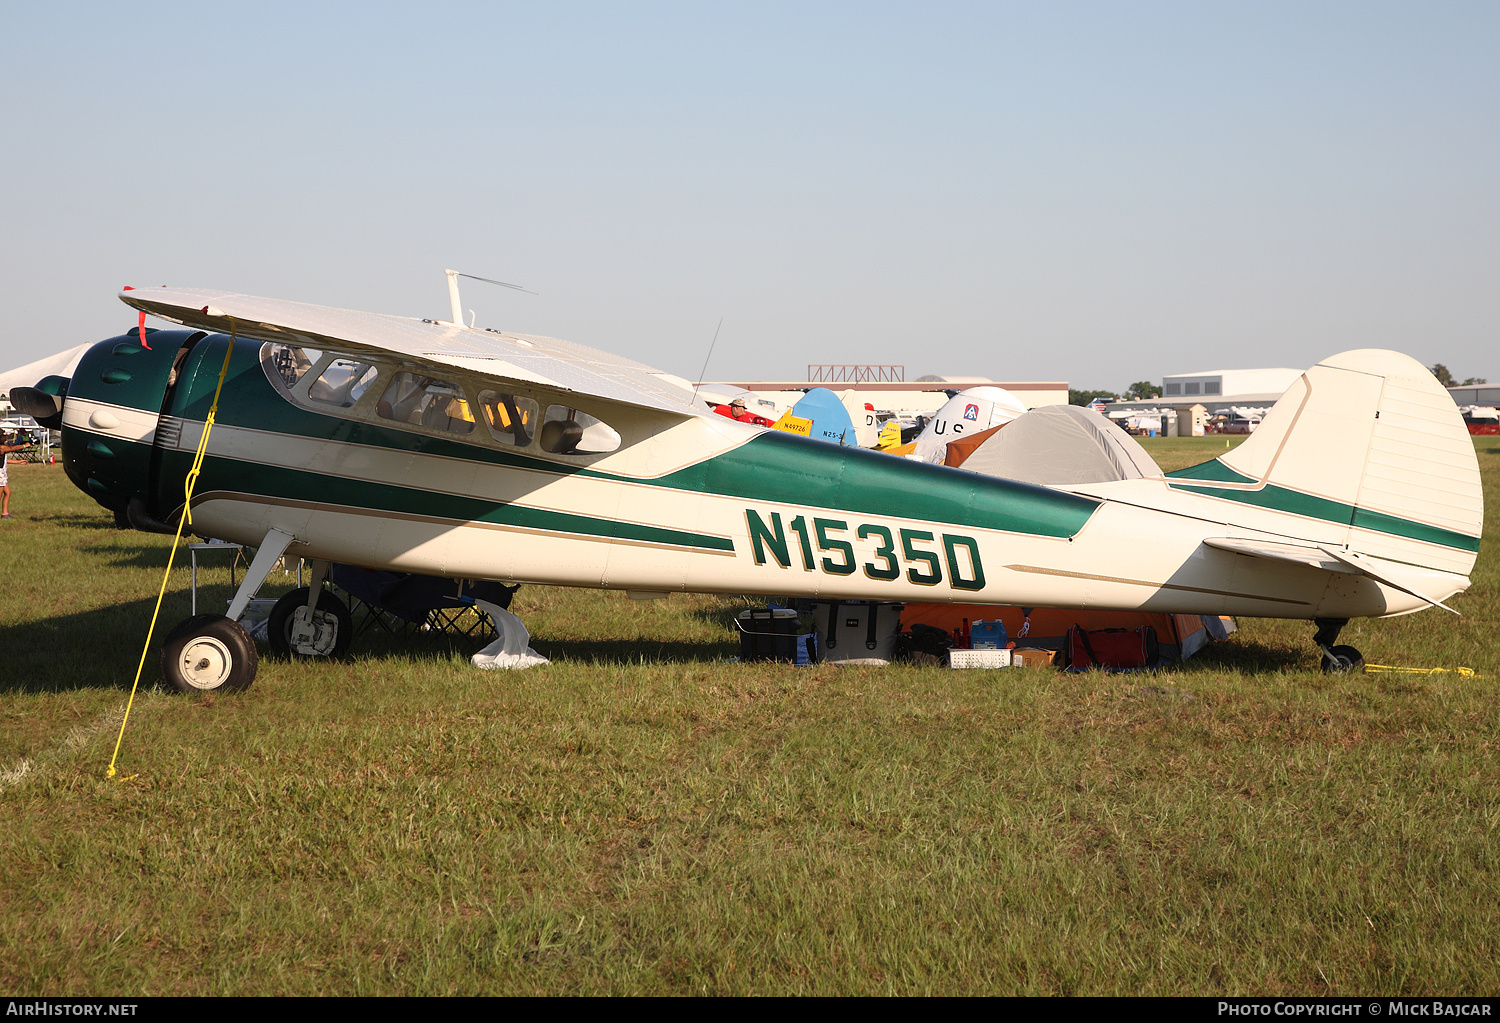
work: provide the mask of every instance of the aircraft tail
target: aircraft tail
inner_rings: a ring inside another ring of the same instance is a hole
[[[1169,475],[1244,487],[1247,500],[1319,521],[1315,534],[1348,552],[1416,568],[1467,577],[1476,559],[1483,520],[1482,486],[1473,443],[1450,395],[1421,364],[1402,354],[1381,350],[1355,350],[1330,357],[1307,371],[1282,396],[1246,442],[1212,462]]]

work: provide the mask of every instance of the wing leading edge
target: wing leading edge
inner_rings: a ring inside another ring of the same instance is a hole
[[[122,291],[119,296],[125,304],[150,315],[199,329],[228,333],[232,327],[237,336],[348,352],[375,351],[477,371],[495,378],[545,386],[686,417],[704,414],[691,402],[691,386],[681,379],[618,355],[557,339],[472,328],[444,322],[334,308],[212,290],[162,288]]]

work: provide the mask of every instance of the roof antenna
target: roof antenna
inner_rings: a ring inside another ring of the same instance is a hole
[[[452,314],[452,323],[457,326],[464,326],[464,321],[458,287],[457,278],[462,277],[498,285],[531,294],[536,295],[537,293],[517,285],[468,274],[446,268],[445,273],[447,277]]]
[[[696,404],[696,396],[698,389],[701,384],[719,334],[723,321],[723,317],[721,316],[702,369],[700,370],[699,379],[694,385],[693,398],[693,403]]]

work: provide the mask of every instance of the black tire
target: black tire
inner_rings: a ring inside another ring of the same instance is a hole
[[[221,615],[204,614],[187,618],[168,634],[162,650],[162,671],[167,683],[180,692],[195,693],[246,689],[254,681],[258,670],[258,656],[254,642],[240,625]]]
[[[1339,645],[1329,648],[1322,658],[1322,669],[1324,673],[1336,674],[1351,673],[1363,673],[1365,664],[1361,653],[1354,647],[1346,645]]]
[[[321,627],[314,647],[294,650],[291,639],[296,612],[308,604],[309,588],[303,587],[285,594],[274,606],[267,621],[267,635],[272,650],[281,657],[295,657],[342,658],[348,651],[353,635],[353,623],[351,613],[343,601],[326,589],[319,592],[317,614]]]

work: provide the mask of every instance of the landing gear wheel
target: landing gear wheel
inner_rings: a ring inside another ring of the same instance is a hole
[[[328,590],[320,590],[315,613],[309,623],[307,609],[309,589],[303,586],[286,594],[276,602],[269,616],[267,627],[270,646],[275,653],[284,657],[340,658],[348,651],[353,635],[352,615],[345,603]]]
[[[1339,645],[1326,648],[1322,658],[1322,672],[1332,674],[1363,673],[1365,664],[1362,654],[1355,648],[1347,645]]]
[[[189,617],[168,634],[162,652],[163,676],[176,690],[187,693],[245,689],[252,683],[258,671],[258,655],[254,643],[242,627],[225,616],[207,614]]]

